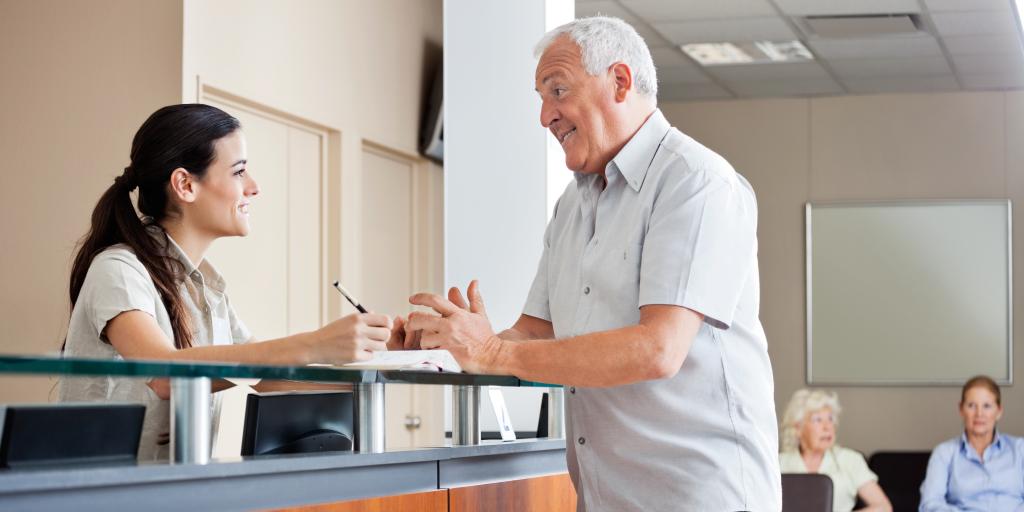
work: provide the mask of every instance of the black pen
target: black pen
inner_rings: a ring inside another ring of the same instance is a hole
[[[333,284],[334,288],[338,290],[359,312],[364,314],[368,312],[340,283],[337,279]]]

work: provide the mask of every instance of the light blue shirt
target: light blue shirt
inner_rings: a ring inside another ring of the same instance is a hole
[[[566,395],[567,460],[581,510],[777,511],[782,507],[772,372],[764,333],[759,320],[759,282],[757,260],[757,206],[751,186],[722,157],[670,126],[661,112],[656,110],[606,168],[607,185],[602,189],[601,175],[579,173],[560,198],[545,235],[545,249],[523,313],[550,321],[558,339],[638,324],[644,304],[678,305],[706,315],[680,371],[669,378],[606,388],[568,388]]]
[[[982,511],[1019,512],[1024,511],[1024,439],[996,432],[995,441],[985,449],[983,460],[968,442],[965,434],[945,442],[936,447],[930,458],[926,477],[921,487],[921,503],[919,508],[920,512],[955,511]]]

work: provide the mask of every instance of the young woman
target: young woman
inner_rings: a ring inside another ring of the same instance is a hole
[[[295,365],[314,362],[339,363],[368,359],[375,350],[384,350],[394,327],[389,317],[377,314],[352,314],[313,331],[257,343],[231,307],[224,280],[204,256],[216,238],[248,235],[250,201],[260,190],[247,167],[245,140],[238,120],[213,106],[186,103],[159,109],[144,122],[133,139],[130,164],[100,198],[92,214],[91,226],[75,257],[70,278],[71,317],[64,353],[67,357],[209,361]],[[125,401],[146,403],[147,410],[139,453],[140,460],[167,459],[169,420],[166,381],[107,377],[75,377],[60,380],[61,401]],[[130,193],[138,191],[138,215]],[[397,319],[395,333],[399,336],[402,321]]]
[[[965,383],[962,389],[959,411],[964,423],[964,430],[960,435],[937,446],[931,454],[925,479],[921,487],[920,511],[978,510],[1007,511],[1024,510],[1024,439],[999,432],[996,426],[1003,413],[1000,387],[988,376],[976,376]]]
[[[859,511],[892,512],[892,506],[884,492],[878,484],[876,475],[869,469],[863,456],[859,452],[836,445],[836,429],[840,406],[835,394],[820,390],[801,389],[794,393],[786,409],[782,423],[782,451],[780,455],[780,468],[783,473],[820,473],[829,476],[833,483],[833,512],[849,512],[854,509],[858,496],[867,505]]]

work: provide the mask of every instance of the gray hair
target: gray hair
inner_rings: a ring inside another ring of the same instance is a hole
[[[560,35],[568,35],[581,49],[583,67],[589,75],[596,76],[605,71],[616,62],[625,63],[633,73],[633,79],[637,92],[644,96],[657,97],[657,80],[655,67],[649,50],[645,42],[634,28],[619,18],[598,16],[578,19],[560,26],[546,33],[535,47],[534,56],[539,58]]]
[[[783,452],[797,450],[799,446],[799,427],[808,414],[828,407],[832,412],[834,424],[838,427],[838,418],[841,410],[837,396],[834,392],[822,390],[800,389],[794,393],[786,408],[781,425],[781,447]]]

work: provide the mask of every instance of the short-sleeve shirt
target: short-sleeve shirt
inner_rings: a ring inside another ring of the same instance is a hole
[[[560,197],[545,235],[545,248],[523,314],[551,321],[557,339],[639,324],[640,307],[653,304],[682,306],[705,316],[679,373],[669,378],[604,388],[574,387],[566,395],[567,460],[582,511],[650,510],[769,511],[782,508],[772,371],[765,336],[758,317],[759,301],[755,197],[749,184],[722,157],[670,126],[658,109],[605,168],[606,186],[599,175],[578,173]]]
[[[122,312],[137,310],[149,314],[172,343],[174,336],[167,310],[148,271],[127,245],[119,244],[105,249],[93,259],[71,315],[64,353],[65,357],[122,360],[120,355],[104,336],[107,323]],[[236,316],[225,292],[226,285],[222,276],[205,260],[196,267],[176,243],[159,228],[151,226],[148,231],[159,241],[165,240],[166,253],[180,262],[186,271],[178,289],[193,328],[193,346],[218,345],[248,342],[252,337],[248,329]],[[59,400],[65,402],[131,402],[147,405],[138,455],[140,461],[166,460],[169,456],[169,402],[161,399],[147,386],[148,378],[102,377],[62,377],[59,386]],[[213,426],[217,424],[219,401],[216,393],[212,402]]]
[[[834,446],[826,451],[817,473],[829,476],[833,483],[833,512],[850,512],[855,508],[858,489],[866,483],[877,481],[877,477],[868,467],[863,455],[856,451],[838,446]],[[798,451],[794,450],[780,453],[780,468],[783,473],[808,473],[805,462]]]

